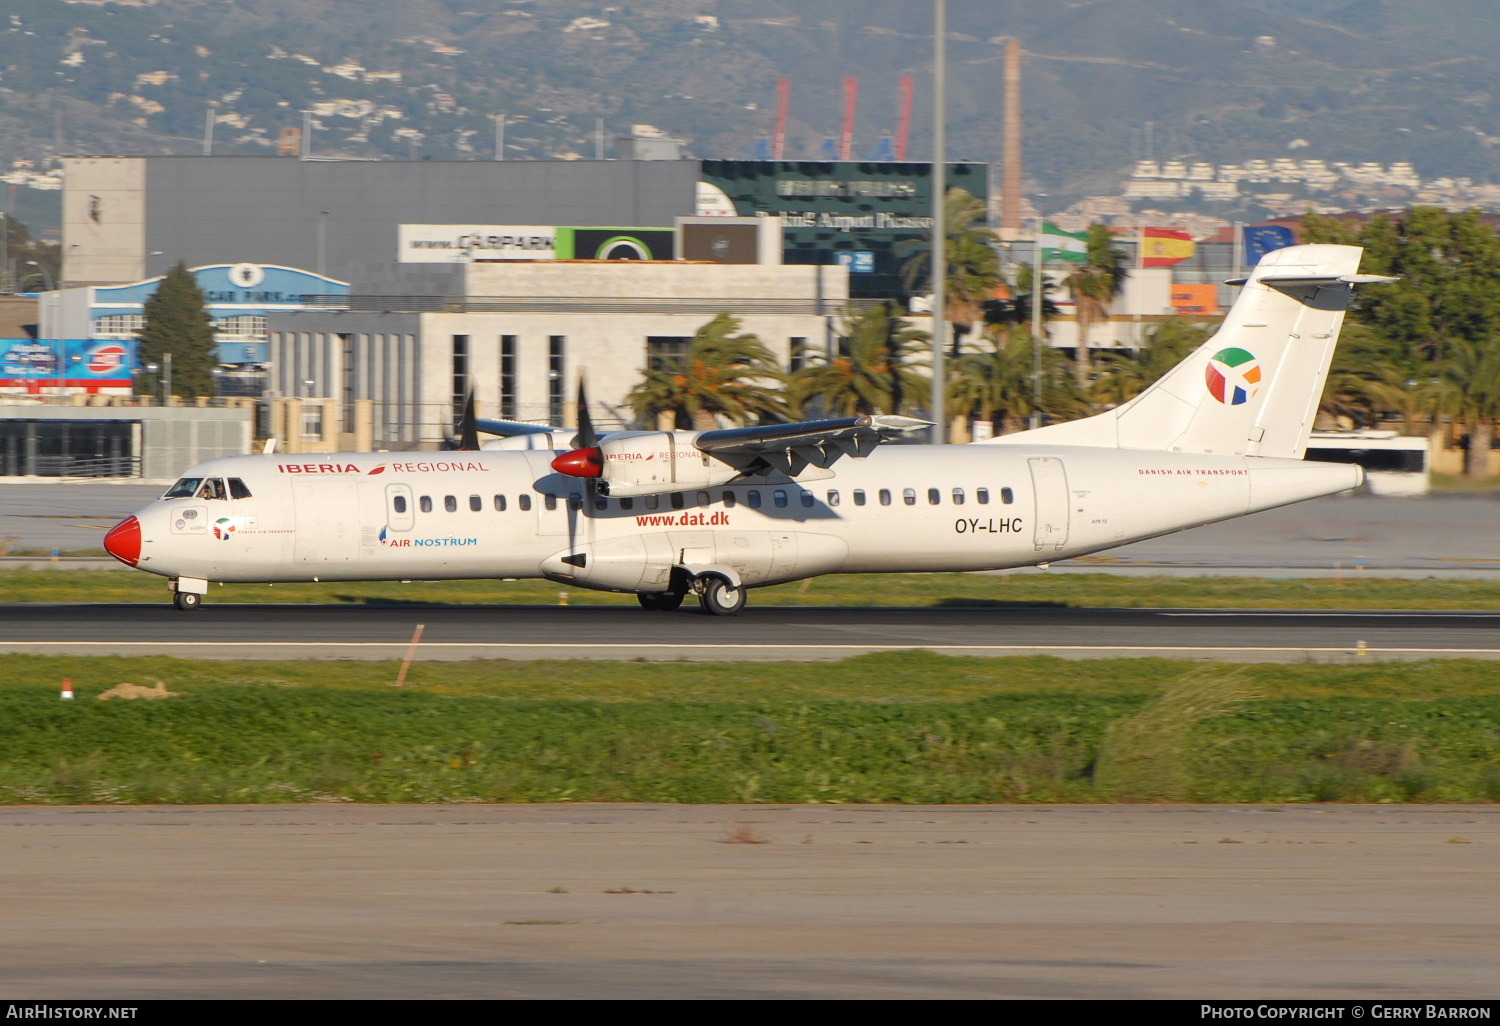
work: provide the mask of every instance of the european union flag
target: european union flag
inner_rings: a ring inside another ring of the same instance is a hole
[[[1244,227],[1244,240],[1247,265],[1254,266],[1269,252],[1297,244],[1291,228],[1278,225],[1252,225]]]

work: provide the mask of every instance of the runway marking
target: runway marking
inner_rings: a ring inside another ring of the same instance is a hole
[[[1398,617],[1419,619],[1449,617],[1480,619],[1500,619],[1500,614],[1480,611],[1469,611],[1415,610],[1411,611],[1391,610],[1372,610],[1368,611],[1265,611],[1243,612],[1227,611],[1221,612],[1211,611],[1195,612],[1173,611],[1164,612],[1160,615],[1178,617],[1253,618],[1394,618]]]
[[[1354,653],[1360,650],[1353,646],[1095,645],[1057,645],[1039,644],[993,645],[955,643],[919,644],[709,643],[581,643],[565,641],[549,642],[449,642],[429,640],[423,648],[522,649],[626,649],[849,650],[866,651],[953,650],[1010,652],[1058,651],[1243,652],[1258,653],[1275,652]],[[0,641],[0,650],[21,646],[78,648],[105,647],[244,648],[391,649],[402,652],[409,642],[279,642],[210,640],[191,642],[110,641]],[[1500,655],[1500,648],[1419,648],[1385,647],[1370,644],[1367,650],[1387,653],[1486,654]]]

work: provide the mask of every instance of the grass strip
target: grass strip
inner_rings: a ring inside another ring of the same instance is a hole
[[[592,801],[842,803],[1115,802],[1488,802],[1500,800],[1500,683],[1492,663],[1457,660],[1363,666],[1183,664],[1160,660],[973,659],[904,652],[861,656],[830,664],[669,664],[541,661],[419,664],[400,690],[394,664],[329,662],[229,663],[162,658],[2,657],[0,668],[0,803],[517,802]],[[151,686],[159,679],[177,696],[163,700],[99,701],[99,694],[124,681]],[[59,700],[62,678],[73,680],[77,699]]]
[[[1046,605],[1103,608],[1500,609],[1500,581],[1435,578],[1412,580],[1347,575],[1342,579],[1277,579],[1230,577],[1131,577],[1108,574],[981,574],[911,574],[836,575],[756,590],[750,601],[764,605],[934,607]],[[245,603],[315,603],[365,605],[635,605],[635,597],[566,587],[543,581],[454,581],[446,582],[338,582],[274,585],[213,585],[206,601]],[[166,580],[123,568],[104,570],[0,569],[0,594],[5,602],[87,603],[116,602],[168,603]]]

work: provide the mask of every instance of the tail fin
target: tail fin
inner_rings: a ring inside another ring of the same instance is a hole
[[[999,443],[1083,445],[1137,449],[1298,458],[1304,454],[1353,284],[1394,280],[1356,273],[1362,250],[1354,246],[1302,245],[1270,252],[1255,267],[1216,335],[1134,399],[1105,414],[993,439]]]

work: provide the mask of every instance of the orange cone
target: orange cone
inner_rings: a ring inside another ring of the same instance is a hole
[[[61,699],[66,700],[70,700],[74,699],[74,693],[71,678],[64,678],[61,693]]]

